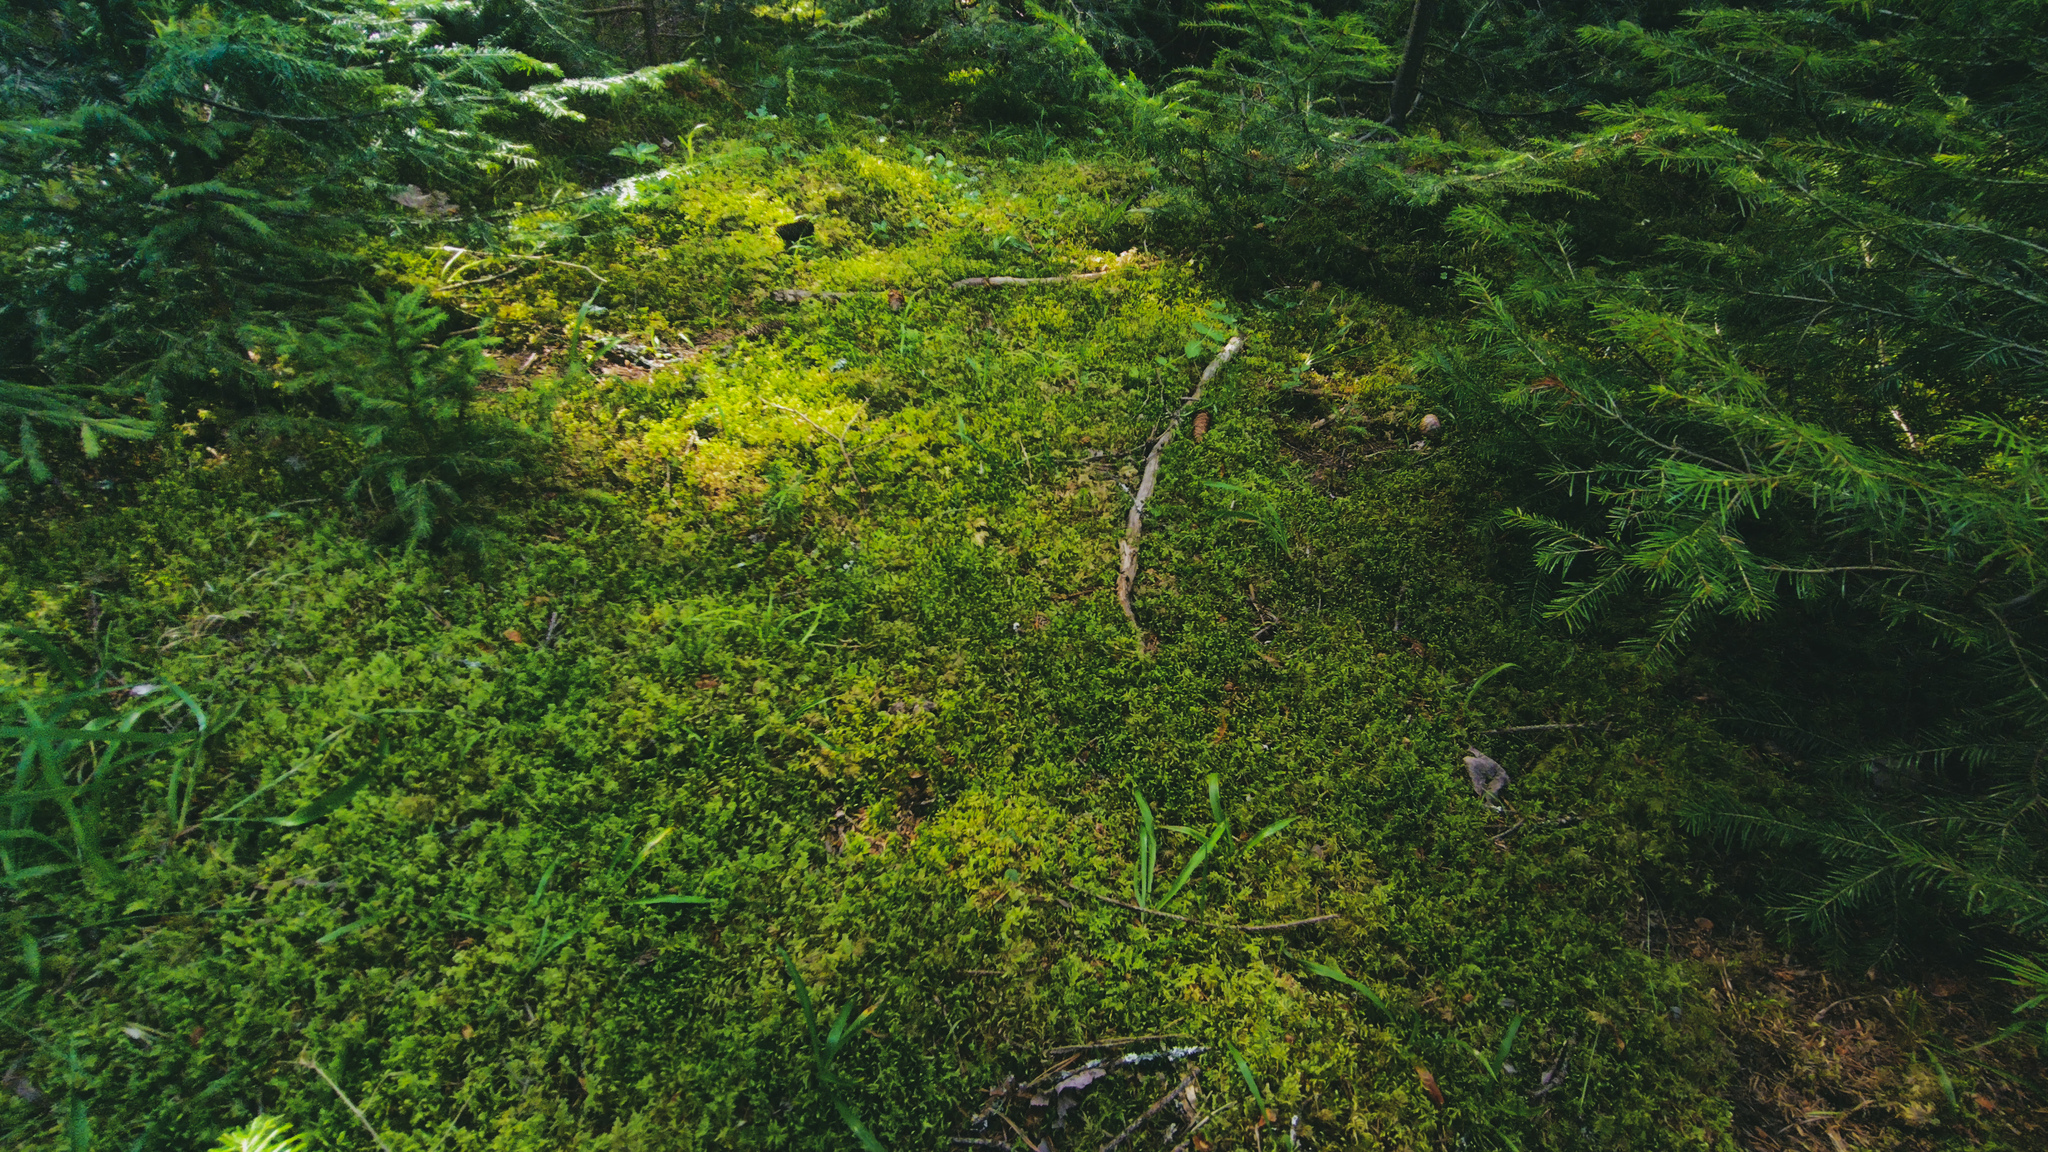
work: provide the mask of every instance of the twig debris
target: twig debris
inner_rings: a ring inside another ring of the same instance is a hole
[[[1244,346],[1243,336],[1231,337],[1201,375],[1193,392],[1168,421],[1165,429],[1154,442],[1148,454],[1139,485],[1127,516],[1125,537],[1119,544],[1119,570],[1116,587],[1120,607],[1134,629],[1141,629],[1135,613],[1133,598],[1138,571],[1139,547],[1143,529],[1143,513],[1156,487],[1163,451],[1173,440],[1186,414],[1199,403],[1207,386],[1215,380],[1223,368]]]

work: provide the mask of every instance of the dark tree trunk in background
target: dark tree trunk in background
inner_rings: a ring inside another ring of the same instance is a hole
[[[641,13],[645,40],[646,60],[648,67],[659,63],[657,27],[657,11],[654,0],[645,0]]]
[[[1402,60],[1395,77],[1386,125],[1397,132],[1402,131],[1409,114],[1416,103],[1426,43],[1435,15],[1435,0],[1415,0]]]

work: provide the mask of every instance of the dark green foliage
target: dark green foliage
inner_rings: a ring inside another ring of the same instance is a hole
[[[428,304],[425,287],[404,294],[392,289],[381,302],[367,295],[311,330],[251,330],[250,340],[275,354],[280,387],[288,396],[339,414],[329,419],[256,420],[255,426],[302,432],[309,426],[331,427],[355,439],[365,454],[343,496],[386,503],[384,526],[409,547],[447,538],[454,531],[463,488],[481,480],[515,475],[533,434],[499,415],[473,412],[479,375],[492,365],[482,350],[489,341],[482,336],[435,341],[447,313]]]
[[[355,270],[343,237],[398,224],[408,212],[391,201],[409,183],[458,195],[477,173],[526,162],[519,149],[479,129],[507,77],[545,75],[550,66],[503,48],[447,48],[428,4],[343,9],[331,16],[282,0],[193,10],[150,4],[62,4],[6,21],[7,53],[31,69],[8,93],[6,215],[8,360],[43,384],[135,384],[161,395],[231,393],[247,363],[235,335],[244,324],[324,300],[320,285]]]
[[[848,1129],[867,1152],[882,1152],[882,1144],[860,1118],[858,1108],[849,1097],[854,1086],[835,1070],[838,1059],[863,1033],[878,1006],[872,1004],[855,1015],[855,1002],[849,1001],[844,1005],[827,1033],[820,1035],[817,1015],[808,988],[787,951],[778,948],[777,952],[790,979],[802,1008],[805,1028],[812,1052],[814,1068],[820,1089],[831,1101]]]
[[[1695,1148],[1726,1127],[1715,1046],[1690,975],[1640,950],[1641,883],[1690,884],[1669,797],[1719,767],[1721,744],[1661,701],[1626,664],[1531,631],[1480,567],[1456,513],[1492,483],[1455,452],[1372,453],[1380,433],[1310,432],[1289,407],[1299,354],[1332,336],[1286,307],[1234,310],[1250,347],[1207,395],[1213,427],[1173,444],[1147,530],[1139,609],[1161,647],[1140,659],[1110,591],[1126,461],[1203,365],[1184,354],[1216,313],[1189,269],[1132,262],[1108,278],[1042,288],[915,292],[898,313],[879,292],[777,311],[786,326],[642,377],[594,375],[563,387],[555,493],[500,512],[506,545],[466,565],[372,547],[320,503],[291,504],[289,472],[245,442],[226,461],[164,476],[129,505],[11,543],[0,602],[74,650],[145,651],[198,698],[243,705],[202,762],[189,832],[126,866],[134,888],[117,904],[75,890],[4,910],[12,939],[34,938],[40,968],[15,972],[14,1021],[53,1042],[9,1041],[8,1062],[115,1146],[197,1147],[265,1112],[340,1145],[368,1134],[301,1056],[327,1071],[392,1148],[849,1147],[845,1104],[886,1148],[939,1146],[1006,1078],[1038,1075],[1047,1048],[1117,1036],[1186,1033],[1201,1056],[1217,1142],[1247,1141],[1256,1121],[1233,1046],[1265,1103],[1306,1141]],[[1017,229],[1038,250],[1002,258],[1072,267],[1110,256],[1076,239],[1117,214],[1080,190],[1129,178],[1112,155],[1033,168],[967,158],[942,179],[917,151],[856,153],[845,143],[746,185],[776,196],[827,183],[843,198],[813,213],[822,246],[784,251],[763,208],[758,248],[703,235],[598,324],[674,315],[721,263],[818,288],[989,271],[983,223]],[[1060,1147],[1105,1143],[1184,1073],[1164,1062],[1101,1081],[1053,1136]],[[1484,738],[1516,775],[1514,816],[1487,811],[1456,765],[1478,731],[1593,717],[1616,727]],[[1136,789],[1157,804],[1156,862],[1179,921],[1115,906],[1132,874]],[[9,1102],[0,1116],[10,1146],[63,1147],[61,1114]],[[1315,977],[1310,962],[1350,972],[1423,1026],[1396,1041],[1379,1011]],[[1291,531],[1284,545],[1232,516],[1218,480],[1264,496]],[[667,178],[659,205],[716,201],[733,169]],[[853,240],[877,203],[941,225]],[[1570,1049],[1573,1081],[1531,1107],[1535,1073]],[[8,649],[9,682],[45,675],[45,654]],[[1360,316],[1381,358],[1399,353],[1386,316]],[[810,1028],[779,948],[825,1015]],[[553,272],[499,282],[507,307]],[[1440,1113],[1414,1074],[1420,1062],[1452,1105]],[[1235,928],[1331,916],[1275,935]],[[1397,411],[1407,398],[1388,388],[1362,402]]]
[[[492,221],[476,211],[484,180],[534,163],[530,151],[502,134],[520,116],[574,118],[570,100],[660,76],[547,84],[561,69],[503,44],[507,31],[466,6],[413,1],[326,10],[290,0],[198,6],[158,3],[53,3],[11,6],[0,22],[0,53],[14,65],[0,91],[0,388],[0,419],[21,428],[20,448],[0,457],[0,466],[41,479],[48,470],[36,425],[76,428],[90,457],[105,435],[136,437],[150,414],[188,420],[197,409],[231,410],[264,397],[240,334],[249,327],[319,314],[375,273],[361,240],[453,228],[473,243],[489,242]],[[451,41],[451,27],[477,38]]]
[[[1744,844],[1779,844],[1787,910],[1813,930],[1891,956],[1929,928],[1929,895],[1960,918],[2038,937],[2048,906],[2048,883],[2035,859],[2048,842],[2038,773],[2048,707],[2037,673],[2048,639],[2036,602],[2044,578],[2041,397],[2048,357],[2042,200],[2015,187],[2039,161],[2046,104],[2025,68],[2038,40],[2037,15],[1948,8],[1926,21],[1831,6],[1770,11],[1712,10],[1681,31],[1588,30],[1587,41],[1637,58],[1672,86],[1652,100],[1595,110],[1596,130],[1549,147],[1534,170],[1602,196],[1560,216],[1553,204],[1460,208],[1453,221],[1484,261],[1464,285],[1475,308],[1469,340],[1435,359],[1470,428],[1504,456],[1541,460],[1559,490],[1592,504],[1594,516],[1528,507],[1509,519],[1536,534],[1538,564],[1565,582],[1549,613],[1581,627],[1614,610],[1642,619],[1639,650],[1657,662],[1691,651],[1706,621],[1728,617],[1867,634],[1879,669],[1898,661],[1939,677],[1901,699],[1909,680],[1852,666],[1802,671],[1840,682],[1816,690],[1835,704],[1789,708],[1785,688],[1760,682],[1745,711],[1774,741],[1808,732],[1805,756],[1823,764],[1821,815],[1715,801],[1699,806],[1694,825]]]
[[[8,506],[0,609],[29,628],[0,641],[13,788],[0,796],[7,949],[0,1140],[20,1148],[356,1146],[401,1150],[938,1147],[958,1137],[1099,1147],[1193,1068],[1222,1146],[1526,1148],[1726,1148],[1747,1058],[1720,1030],[1736,991],[1657,945],[1756,862],[1781,909],[1861,960],[1990,937],[2022,995],[2041,991],[2043,690],[2040,220],[2036,13],[1790,4],[1755,10],[1436,4],[1407,57],[1418,103],[1388,107],[1413,3],[1336,10],[1265,0],[1195,14],[1162,7],[649,5],[603,26],[530,2],[317,9],[283,1],[196,8],[57,5],[7,19],[4,225],[8,470],[52,483],[38,507]],[[1146,447],[1230,334],[1249,340],[1171,447],[1145,523],[1140,649],[1112,599],[1115,544]],[[1965,1065],[1929,1047],[1914,1140],[2022,1143],[2017,1110],[1969,1109]],[[607,67],[590,42],[622,58],[712,60],[545,84]],[[145,423],[165,415],[150,455],[87,457]],[[1055,1051],[1113,1036],[1164,1036],[1173,1048],[1076,1054]],[[1481,750],[1508,769],[1487,792],[1459,764]],[[1551,617],[1636,650],[1614,654],[1552,632]],[[1771,735],[1777,769],[1727,740]],[[908,124],[1002,122],[933,138]],[[2003,1039],[2038,1033],[2038,995]],[[1684,701],[1726,702],[1717,732]]]
[[[13,442],[0,441],[0,478],[23,474],[33,483],[45,483],[54,475],[43,439],[53,430],[77,433],[80,453],[88,458],[99,456],[106,438],[145,439],[151,434],[147,423],[134,417],[116,414],[90,389],[26,385],[0,380],[0,426],[7,426],[13,434]],[[10,498],[15,490],[4,479],[0,479],[0,503]]]
[[[120,876],[108,853],[120,851],[108,838],[131,835],[147,826],[157,836],[188,826],[204,743],[217,727],[200,705],[177,685],[127,682],[104,667],[88,680],[43,636],[16,633],[18,641],[42,650],[51,659],[51,691],[11,685],[0,688],[7,719],[0,732],[13,750],[12,786],[0,796],[6,824],[0,831],[0,882],[24,898],[29,892],[60,892],[81,881],[108,899],[118,895]],[[118,709],[110,700],[147,700]]]

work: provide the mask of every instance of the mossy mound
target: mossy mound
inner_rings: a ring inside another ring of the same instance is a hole
[[[1626,662],[1558,638],[1490,568],[1485,520],[1502,497],[1450,428],[1426,441],[1399,370],[1424,324],[1304,288],[1220,303],[1198,269],[1142,251],[1144,169],[1114,158],[964,161],[868,137],[801,146],[774,137],[722,147],[638,185],[632,200],[559,262],[450,296],[552,364],[594,273],[611,292],[586,341],[638,354],[554,383],[552,470],[495,500],[496,546],[473,558],[377,551],[344,513],[296,498],[306,463],[252,443],[171,466],[138,498],[17,528],[0,596],[10,615],[74,651],[235,713],[204,759],[191,808],[167,809],[161,779],[135,780],[119,876],[93,888],[18,887],[5,916],[33,945],[15,994],[9,1080],[46,1098],[77,1082],[94,1137],[109,1147],[195,1148],[228,1125],[273,1112],[343,1148],[366,1135],[318,1065],[396,1152],[407,1150],[851,1146],[850,1114],[894,1150],[991,1140],[1103,1145],[1194,1072],[1194,1090],[1146,1120],[1145,1146],[1682,1148],[1726,1146],[1725,1052],[1688,969],[1642,950],[1653,892],[1689,882],[1669,814],[1685,789],[1726,771],[1730,750]],[[1248,345],[1204,399],[1204,434],[1173,443],[1147,524],[1135,635],[1113,600],[1116,545],[1143,452],[1228,331]],[[67,1147],[73,1121],[18,1087],[3,1120],[13,1147]],[[875,1008],[823,1077],[784,951],[828,1030],[842,1005]],[[1156,906],[1138,911],[1139,794],[1157,811]],[[1497,811],[1466,782],[1467,746],[1480,746],[1514,776]],[[1101,278],[1006,288],[947,288],[967,275],[1053,276],[1108,267]],[[9,646],[0,675],[26,686],[51,676],[29,647]],[[273,822],[353,783],[332,815],[290,826]],[[779,306],[770,288],[850,292]],[[801,216],[815,229],[790,245],[773,230]],[[498,403],[530,405],[524,377]]]

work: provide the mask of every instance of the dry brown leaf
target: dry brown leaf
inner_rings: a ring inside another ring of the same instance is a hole
[[[1416,1065],[1415,1070],[1421,1085],[1439,1108],[1445,1107],[1445,1098],[1432,1072],[1422,1065]]]

